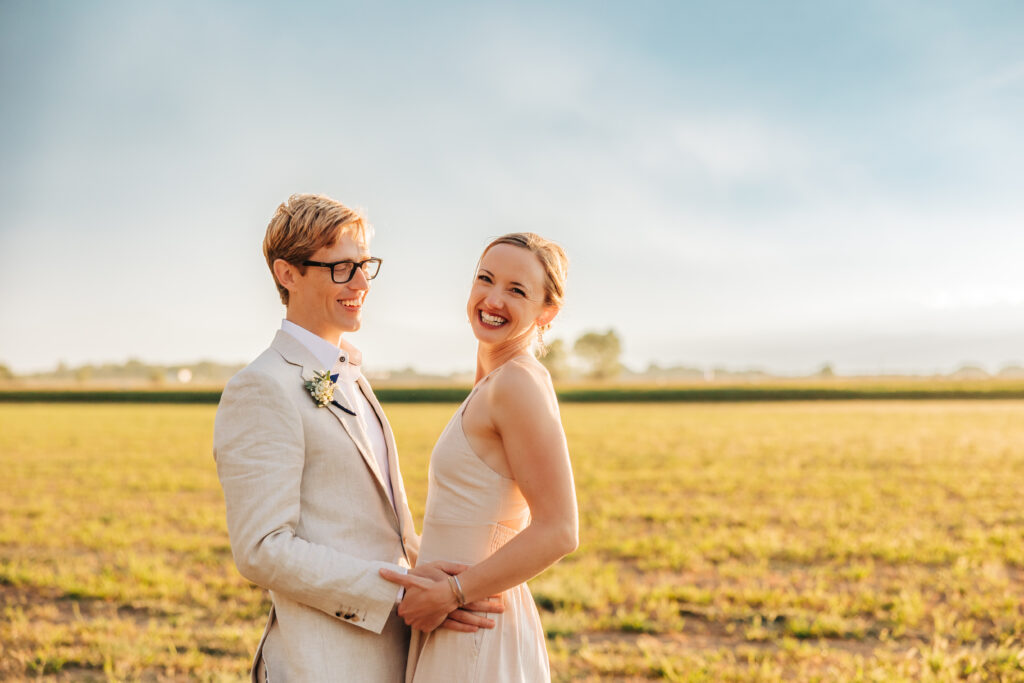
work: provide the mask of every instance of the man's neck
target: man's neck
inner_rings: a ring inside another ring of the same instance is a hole
[[[288,330],[286,325],[282,325],[284,329],[290,332],[319,357],[328,355],[325,348],[328,344],[336,350],[340,349],[347,362],[353,365],[358,366],[362,364],[362,352],[344,338],[340,331],[334,341],[328,336],[324,336],[304,326],[292,318],[286,317],[285,320],[299,330]]]
[[[335,346],[341,347],[343,331],[335,329],[327,329],[323,327],[319,327],[304,320],[303,317],[287,309],[285,319],[297,326],[319,337],[329,343]]]

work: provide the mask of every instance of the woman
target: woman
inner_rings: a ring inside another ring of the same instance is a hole
[[[382,570],[383,577],[407,587],[399,612],[413,629],[406,681],[550,681],[544,633],[535,604],[525,582],[577,547],[577,508],[570,461],[554,388],[546,369],[531,355],[531,347],[557,314],[563,300],[567,261],[562,247],[532,233],[514,233],[493,240],[481,256],[467,306],[471,327],[478,341],[476,384],[438,439],[431,458],[427,501],[419,561],[448,560],[471,566],[456,577],[436,581]],[[503,592],[504,613],[495,615],[495,629],[464,633],[444,629],[434,630],[452,609]]]

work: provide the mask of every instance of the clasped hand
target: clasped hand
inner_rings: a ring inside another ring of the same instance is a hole
[[[500,613],[505,610],[499,594],[488,599],[469,603],[460,608],[448,580],[448,575],[456,575],[467,569],[467,565],[450,562],[436,561],[417,565],[405,575],[388,569],[381,569],[380,574],[383,578],[405,588],[405,595],[399,605],[398,613],[410,627],[427,633],[441,626],[455,631],[474,632],[481,628],[494,628],[495,621],[472,612]]]

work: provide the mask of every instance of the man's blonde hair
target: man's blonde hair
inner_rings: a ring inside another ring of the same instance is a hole
[[[263,252],[282,301],[287,306],[289,299],[289,292],[278,280],[273,267],[275,259],[281,259],[296,266],[304,274],[306,269],[301,264],[321,248],[333,246],[343,235],[349,235],[362,246],[367,247],[373,230],[362,211],[350,208],[326,196],[313,194],[295,194],[278,206],[268,226],[263,243]]]

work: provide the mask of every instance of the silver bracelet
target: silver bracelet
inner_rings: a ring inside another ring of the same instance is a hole
[[[466,603],[466,599],[460,583],[458,577],[454,575],[449,575],[449,583],[456,598],[459,607],[463,607]]]

